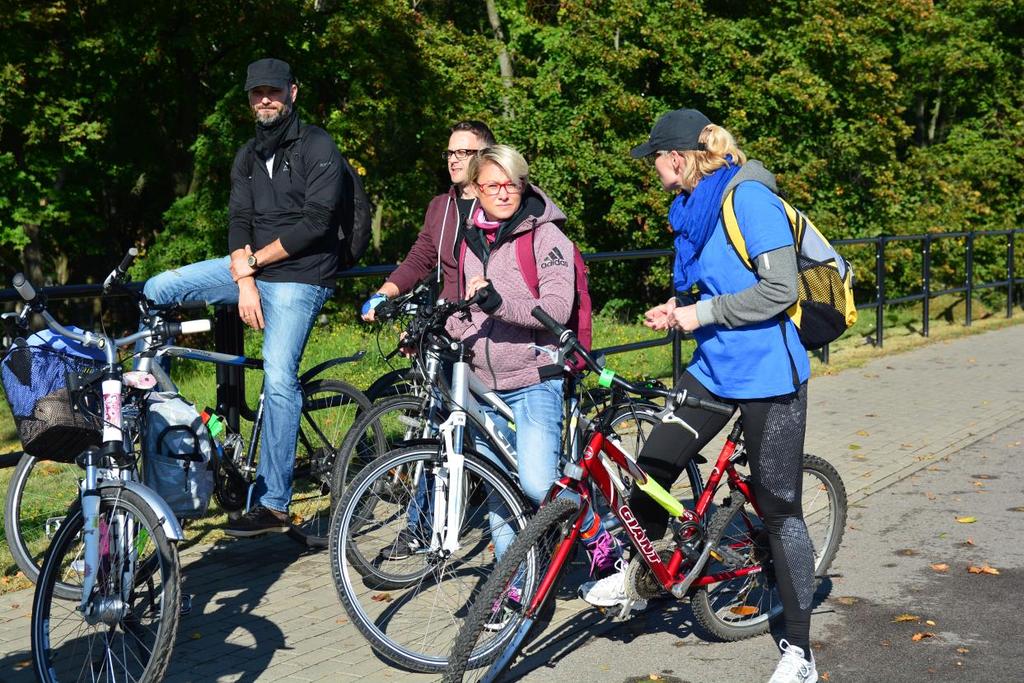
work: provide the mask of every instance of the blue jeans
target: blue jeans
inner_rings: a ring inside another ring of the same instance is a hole
[[[322,306],[333,293],[332,288],[300,283],[257,281],[265,326],[263,333],[264,385],[264,420],[257,473],[251,500],[253,506],[259,504],[277,511],[287,511],[291,496],[293,468],[302,403],[298,374],[301,358],[314,322]],[[222,257],[164,272],[148,280],[144,287],[144,294],[157,303],[204,301],[213,304],[238,304],[239,290],[230,273],[230,257]]]
[[[498,427],[515,447],[518,461],[518,477],[520,486],[527,498],[539,506],[559,476],[559,462],[561,447],[563,415],[563,379],[554,378],[523,388],[496,393],[511,408],[515,422],[514,431],[503,417],[487,405],[482,406]],[[496,556],[499,560],[516,535],[508,521],[511,512],[489,495],[489,522]],[[475,434],[475,444],[478,451],[502,469],[506,468],[499,456],[493,452],[487,440]],[[595,519],[590,511],[584,525],[592,525]]]

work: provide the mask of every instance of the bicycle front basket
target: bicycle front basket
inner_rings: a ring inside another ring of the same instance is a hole
[[[72,462],[80,452],[89,446],[99,444],[101,439],[101,423],[95,401],[86,401],[86,390],[74,389],[82,384],[76,380],[98,369],[99,364],[93,360],[64,353],[42,346],[32,346],[19,339],[0,363],[0,376],[15,422],[17,431],[25,452],[41,459]]]

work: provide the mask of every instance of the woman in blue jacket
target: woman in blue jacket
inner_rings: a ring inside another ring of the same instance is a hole
[[[810,614],[815,586],[812,545],[801,512],[801,488],[809,361],[795,327],[784,313],[797,299],[797,261],[791,231],[772,176],[757,161],[748,161],[729,133],[694,110],[676,110],[663,115],[651,130],[650,139],[632,150],[633,157],[651,157],[665,190],[677,193],[668,214],[675,236],[674,284],[677,296],[647,311],[645,325],[656,330],[676,328],[692,333],[698,345],[679,386],[694,395],[734,404],[741,412],[753,487],[767,526],[785,621],[785,638],[778,643],[783,655],[770,683],[809,683],[818,679],[809,644]],[[638,459],[643,469],[666,489],[672,485],[692,458],[729,420],[723,416],[685,407],[676,413],[700,433],[699,439],[675,424],[656,426]],[[721,219],[721,201],[727,190],[734,187],[737,219],[754,267],[749,270],[730,246]],[[644,493],[634,490],[629,504],[652,538],[662,537],[667,525],[667,512]],[[582,586],[581,597],[595,604],[608,605],[625,598],[622,573]],[[695,284],[700,292],[696,299],[689,293]]]

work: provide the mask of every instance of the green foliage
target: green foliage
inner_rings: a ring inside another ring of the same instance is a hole
[[[371,248],[365,263],[397,263],[415,238],[428,199],[447,185],[440,157],[451,122],[470,117],[488,120],[501,140],[519,147],[530,161],[532,177],[569,215],[567,230],[586,252],[667,246],[666,197],[651,167],[627,156],[661,112],[685,105],[699,108],[735,133],[743,148],[778,174],[782,190],[832,238],[1017,227],[1024,209],[1024,95],[1024,5],[1013,0],[853,0],[781,0],[771,3],[712,3],[699,0],[495,0],[505,41],[497,40],[483,2],[381,0],[373,3],[291,0],[271,4],[220,0],[164,4],[27,0],[0,17],[0,256],[8,272],[23,266],[48,282],[84,282],[103,275],[125,246],[143,245],[137,277],[224,252],[229,171],[234,152],[253,132],[241,86],[247,62],[268,53],[288,59],[300,81],[298,107],[305,120],[325,127],[361,173],[382,214],[380,247]],[[594,264],[591,283],[597,305],[626,320],[667,291],[668,270],[662,261]],[[911,243],[893,243],[886,250],[890,297],[920,289],[919,250]],[[962,282],[965,244],[943,239],[932,248],[937,281]],[[975,243],[976,275],[992,281],[1005,271],[1005,242],[988,237]],[[874,250],[851,247],[849,254],[869,295],[873,286]],[[344,307],[377,282],[348,283],[337,306]],[[504,86],[497,62],[502,49],[512,58],[512,87]]]

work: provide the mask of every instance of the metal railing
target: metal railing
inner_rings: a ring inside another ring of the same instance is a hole
[[[832,241],[841,252],[843,246],[874,245],[875,259],[875,300],[858,303],[857,310],[874,310],[876,319],[874,344],[880,347],[884,345],[884,314],[886,306],[923,301],[922,336],[929,336],[929,302],[934,297],[946,294],[965,293],[965,325],[970,326],[972,322],[972,295],[979,290],[1005,287],[1007,291],[1006,316],[1011,318],[1016,298],[1016,288],[1024,279],[1016,275],[1014,241],[1024,230],[1024,229],[989,231],[965,231],[911,235],[895,235]],[[909,241],[919,242],[921,246],[921,291],[895,297],[887,297],[886,245]],[[932,247],[938,242],[950,239],[965,239],[964,271],[962,284],[936,290],[932,288]],[[977,238],[1006,236],[1006,279],[989,282],[974,282],[974,253]],[[218,307],[215,328],[215,345],[218,351],[241,354],[243,337],[241,323],[231,307]],[[672,331],[660,338],[607,347],[596,351],[609,355],[672,344],[673,379],[678,380],[684,369],[681,345],[684,335]],[[244,400],[243,374],[239,369],[217,366],[218,408],[236,406],[238,400]],[[644,250],[594,253],[583,255],[587,263],[629,260],[652,260],[673,256],[673,249],[648,249]],[[41,288],[50,300],[59,300],[98,297],[101,293],[101,284],[91,285],[75,285]],[[350,269],[339,275],[339,279],[348,279],[386,276],[397,267],[392,265],[375,265]],[[2,289],[0,293],[0,303],[21,301],[14,289]],[[829,362],[829,346],[819,352],[823,362]],[[857,280],[863,282],[865,274],[858,272]]]

